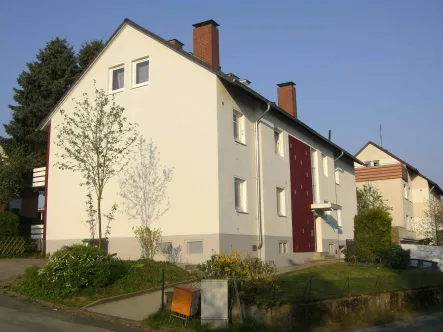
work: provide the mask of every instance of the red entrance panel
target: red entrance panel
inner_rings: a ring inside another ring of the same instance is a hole
[[[291,182],[291,199],[292,221],[293,252],[315,252],[314,222],[313,213],[311,209],[311,204],[313,203],[312,186],[311,159],[311,152],[309,146],[289,135],[290,180]]]

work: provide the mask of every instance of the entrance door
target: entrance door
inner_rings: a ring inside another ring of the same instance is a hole
[[[311,209],[311,204],[313,203],[312,186],[311,159],[311,152],[309,146],[289,135],[290,180],[291,178],[291,199],[292,221],[293,252],[315,252],[315,232],[314,215]]]

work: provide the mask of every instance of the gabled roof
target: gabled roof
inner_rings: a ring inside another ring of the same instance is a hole
[[[422,174],[421,174],[419,170],[410,164],[403,160],[398,157],[382,147],[372,141],[368,141],[355,155],[356,156],[362,152],[367,146],[372,145],[390,156],[406,166],[411,171],[416,173],[424,178],[430,183],[431,187],[435,185],[435,190],[439,191],[441,195],[443,195],[443,191],[438,184],[433,181]]]
[[[332,142],[301,121],[295,118],[269,100],[239,81],[233,76],[228,75],[204,62],[191,53],[175,47],[166,40],[159,36],[144,28],[127,18],[126,18],[106,42],[102,50],[88,66],[72,85],[71,87],[59,101],[51,111],[39,125],[37,130],[41,130],[45,129],[56,110],[62,102],[66,99],[70,92],[78,83],[94,64],[99,57],[104,53],[113,39],[124,26],[128,25],[141,32],[169,48],[173,51],[180,54],[186,58],[211,72],[224,81],[238,88],[250,96],[266,104],[270,104],[271,108],[270,111],[283,115],[288,122],[301,127],[314,136],[345,155],[357,163],[363,165],[363,162],[358,159],[353,155]]]

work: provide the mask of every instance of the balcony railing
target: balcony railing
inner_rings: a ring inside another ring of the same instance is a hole
[[[32,187],[35,188],[41,188],[45,187],[46,169],[46,167],[39,167],[41,168],[37,168],[33,169]]]

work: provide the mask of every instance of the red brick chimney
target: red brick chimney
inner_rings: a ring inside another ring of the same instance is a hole
[[[183,45],[183,43],[176,39],[172,39],[167,42],[169,43],[176,48],[180,50],[184,49],[183,48],[184,43]]]
[[[297,119],[297,109],[296,96],[295,83],[291,81],[283,83],[277,84],[278,88],[277,90],[278,96],[278,106]]]
[[[219,31],[217,27],[220,25],[211,19],[206,21],[194,24],[193,37],[193,51],[194,55],[203,61],[210,65],[216,69],[220,70],[219,43]]]

